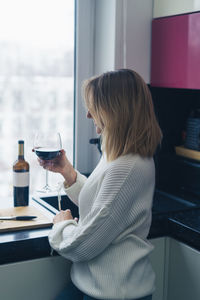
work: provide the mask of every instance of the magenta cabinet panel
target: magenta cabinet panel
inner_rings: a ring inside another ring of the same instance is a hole
[[[195,89],[200,89],[200,13],[194,13],[170,17],[154,19],[152,22],[152,42],[151,65],[151,86],[176,88]]]

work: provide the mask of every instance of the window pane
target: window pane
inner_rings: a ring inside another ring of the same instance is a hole
[[[30,185],[32,193],[37,188],[42,187],[45,182],[45,172],[38,164],[36,155],[32,151],[34,133],[40,128],[44,129],[48,132],[55,131],[61,132],[63,147],[66,151],[71,163],[73,160],[73,149],[74,71],[74,0],[0,0],[0,138],[0,196],[5,196],[12,195],[12,168],[13,162],[17,159],[18,149],[17,141],[20,139],[25,139],[25,159],[29,162],[31,179]],[[59,175],[50,173],[49,178],[50,184],[55,184],[63,179]]]

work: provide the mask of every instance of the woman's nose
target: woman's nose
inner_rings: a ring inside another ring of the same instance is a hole
[[[88,110],[87,114],[87,118],[92,118],[92,116]]]

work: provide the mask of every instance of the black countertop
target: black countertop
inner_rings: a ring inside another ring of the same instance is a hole
[[[153,238],[167,236],[171,237],[180,241],[200,251],[200,201],[199,197],[191,195],[185,192],[179,192],[172,194],[160,191],[156,191],[154,199],[153,215],[152,219],[152,223],[149,235],[149,238]]]
[[[200,251],[200,199],[185,194],[181,195],[174,195],[160,191],[156,191],[154,199],[151,230],[150,228],[149,238],[155,238],[167,236],[174,238]],[[51,249],[48,242],[48,234],[52,226],[46,228],[26,230],[4,233],[0,233],[0,264],[3,264],[22,261],[32,259],[46,257],[51,255]],[[34,197],[35,199],[31,200],[31,203],[42,210],[47,215],[52,218],[57,210],[48,203],[40,198]],[[52,201],[56,199],[56,197],[52,197]],[[73,207],[68,207],[71,209],[75,211]],[[65,198],[67,196],[61,196]],[[68,201],[66,205],[68,206]]]

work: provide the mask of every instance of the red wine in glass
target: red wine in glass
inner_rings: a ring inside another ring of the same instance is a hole
[[[35,148],[35,152],[38,157],[43,160],[51,160],[55,158],[59,155],[60,155],[60,151],[61,149],[52,148],[38,147],[39,148]]]
[[[62,148],[62,145],[60,133],[45,133],[42,131],[39,132],[35,134],[34,142],[34,146],[33,146],[35,154],[41,159],[44,160],[51,160],[55,158],[59,155]],[[46,170],[46,182],[45,186],[38,192],[45,192],[43,193],[51,192],[52,190],[48,183],[48,170]]]

